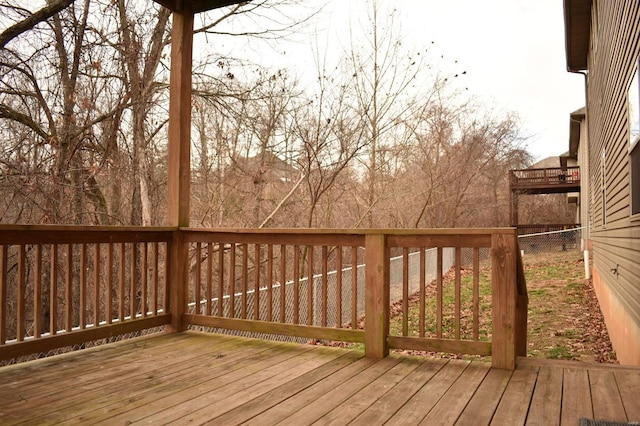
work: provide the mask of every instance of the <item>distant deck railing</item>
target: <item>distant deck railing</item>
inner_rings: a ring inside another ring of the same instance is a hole
[[[526,355],[526,288],[514,229],[403,230],[308,230],[304,229],[222,230],[151,228],[106,228],[23,226],[0,226],[0,360],[164,325],[172,332],[192,327],[207,327],[250,332],[364,343],[366,356],[385,357],[390,348],[415,349],[470,354],[491,355],[494,367],[514,369],[516,356]],[[491,297],[491,332],[484,336],[479,332],[479,286],[482,262],[490,265]],[[427,314],[424,303],[429,280],[426,274],[425,260],[428,251],[435,253],[437,268],[435,284],[436,315]],[[443,275],[448,271],[442,261],[444,252],[452,253],[454,297],[449,306],[442,296]],[[401,294],[401,331],[391,334],[389,327],[391,289]],[[409,288],[419,288],[417,322],[409,318]],[[402,278],[390,278],[391,255],[402,260]],[[471,312],[472,332],[461,332],[461,320],[467,310]],[[444,311],[453,312],[453,324],[445,324]],[[461,294],[462,287],[470,285],[472,297]],[[471,269],[470,279],[462,279],[461,272]],[[429,323],[435,331],[428,333]]]
[[[534,168],[529,169],[509,170],[510,182],[511,189],[563,185],[569,185],[574,186],[580,184],[580,170],[576,165],[571,167]]]

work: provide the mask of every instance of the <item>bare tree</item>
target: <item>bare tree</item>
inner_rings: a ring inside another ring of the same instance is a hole
[[[383,152],[388,150],[390,142],[386,134],[408,113],[408,89],[415,89],[417,76],[423,68],[424,51],[418,51],[413,54],[407,52],[402,45],[402,37],[398,34],[395,25],[395,11],[385,7],[385,2],[381,0],[370,0],[368,20],[363,31],[358,30],[358,33],[371,34],[361,41],[362,45],[358,43],[353,28],[351,34],[351,45],[348,58],[357,110],[366,125],[365,137],[368,141],[367,157],[363,164],[366,170],[367,201],[367,227],[379,226],[374,215],[375,207],[380,194],[384,192],[384,181],[379,177],[386,166]],[[428,90],[425,96],[429,97]]]

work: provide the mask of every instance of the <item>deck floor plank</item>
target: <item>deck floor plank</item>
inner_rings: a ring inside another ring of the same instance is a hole
[[[312,424],[330,411],[334,407],[342,403],[358,392],[391,369],[400,362],[401,358],[397,357],[387,357],[375,363],[359,374],[340,384],[331,392],[324,394],[313,403],[306,406],[288,416],[282,423],[292,425],[308,425]]]
[[[220,345],[203,347],[196,351],[185,350],[168,358],[162,357],[156,362],[137,364],[135,374],[125,375],[112,372],[108,369],[102,371],[102,380],[85,385],[82,380],[77,380],[75,376],[64,376],[63,382],[49,381],[42,385],[50,389],[45,398],[37,398],[27,401],[35,406],[55,405],[55,411],[47,414],[47,421],[59,421],[89,413],[97,408],[107,407],[115,413],[117,403],[125,400],[127,404],[138,399],[139,395],[151,392],[168,384],[175,378],[185,381],[198,374],[198,368],[213,368],[217,366],[221,372],[230,369],[226,364],[233,362],[234,358],[252,353],[258,354],[270,349],[256,341],[249,341],[240,353],[237,349],[237,342],[223,340]],[[35,419],[39,412],[35,411],[27,414]],[[123,357],[127,363],[128,351],[123,350]],[[123,395],[119,390],[127,388],[127,394]],[[229,356],[219,356],[228,351]],[[58,394],[54,394],[57,388]]]
[[[620,395],[615,377],[612,371],[593,370],[595,371],[589,371],[589,379],[594,417],[596,419],[603,419],[610,421],[627,422],[627,417],[622,400]]]
[[[485,363],[394,354],[382,360],[365,358],[361,351],[250,339],[193,332],[179,334],[165,334],[127,341],[41,360],[0,368],[0,424],[97,424],[120,425],[136,423],[229,425],[234,424],[348,424],[358,425],[409,424],[518,425],[577,424],[580,417],[636,422],[640,417],[640,368],[589,364],[568,361],[521,359],[515,372],[492,369]]]
[[[287,362],[297,362],[294,357],[301,357],[305,360],[312,356],[309,352],[310,347],[302,347],[298,350],[291,344],[280,344],[275,349],[261,352],[254,357],[245,358],[242,363],[231,368],[212,372],[205,369],[195,371],[196,375],[192,380],[178,383],[167,383],[166,389],[158,396],[153,393],[145,393],[144,397],[132,404],[127,400],[123,400],[118,410],[107,409],[103,416],[109,416],[102,422],[95,422],[93,418],[85,418],[79,419],[84,423],[103,424],[132,423],[137,421],[152,422],[169,422],[179,419],[227,396],[240,392],[248,387],[289,369]]]
[[[560,368],[542,368],[539,372],[537,381],[528,415],[527,426],[555,426],[560,424],[562,399],[563,377],[563,370]]]
[[[179,422],[191,424],[224,424],[215,420],[216,417],[229,411],[282,386],[284,386],[301,376],[322,367],[327,364],[336,359],[342,354],[338,351],[327,348],[326,352],[322,350],[308,352],[309,360],[301,362],[300,358],[305,357],[307,353],[298,357],[298,365],[293,369],[285,367],[283,371],[265,380],[258,383],[249,383],[245,390],[228,396],[214,403],[210,403],[196,412],[192,412],[188,415],[179,419]],[[203,418],[207,420],[202,423]]]
[[[593,412],[590,388],[587,369],[578,368],[565,368],[563,380],[563,392],[561,416],[561,426],[575,426],[575,419],[584,418],[593,419]]]
[[[408,358],[403,358],[401,361],[385,373],[373,381],[318,420],[315,424],[320,425],[342,425],[350,422],[387,393],[407,377],[412,374],[414,370],[422,364],[423,360]]]
[[[420,424],[425,425],[437,424],[442,425],[451,425],[455,424],[458,418],[475,392],[481,384],[490,369],[490,364],[476,363],[471,363],[422,421]]]
[[[239,424],[247,421],[291,397],[297,394],[339,370],[346,367],[363,356],[360,352],[351,351],[324,365],[323,368],[318,368],[299,377],[282,386],[268,392],[254,399],[219,416],[210,418],[213,423],[222,424]]]
[[[16,389],[36,391],[40,388],[40,383],[58,375],[60,370],[65,369],[68,375],[78,376],[83,375],[88,371],[94,371],[101,368],[119,368],[125,371],[129,366],[122,362],[123,349],[129,351],[129,346],[123,346],[116,343],[92,348],[82,351],[83,357],[77,357],[78,352],[72,352],[20,364],[2,367],[2,373],[3,385],[0,389],[0,399],[13,395]],[[190,340],[188,335],[182,333],[163,336],[167,339],[143,338],[135,346],[138,350],[132,350],[131,361],[133,362],[156,356],[148,350],[159,347],[168,353],[171,346],[178,346],[186,344]],[[196,345],[199,339],[197,336],[195,341],[189,343]]]
[[[39,385],[35,390],[29,383],[23,387],[15,380],[13,384],[19,388],[14,390],[14,394],[3,397],[5,414],[19,408],[24,403],[40,406],[51,401],[58,401],[62,399],[69,403],[77,396],[82,399],[87,393],[96,390],[104,391],[111,385],[119,388],[124,378],[133,379],[146,377],[150,374],[158,375],[166,366],[172,366],[172,374],[179,374],[183,368],[189,368],[189,361],[198,363],[209,354],[227,350],[233,354],[238,343],[233,341],[226,341],[222,340],[219,345],[210,348],[203,348],[193,352],[189,351],[190,346],[183,346],[179,349],[164,351],[164,347],[154,347],[152,352],[148,352],[146,357],[134,357],[140,351],[137,347],[123,346],[120,352],[120,362],[101,365],[87,365],[77,366],[73,363],[60,365],[56,363],[51,365],[50,370],[51,377],[41,377]],[[64,379],[65,383],[73,383],[73,386],[60,387],[57,383],[60,369],[65,371]],[[265,347],[255,343],[247,342],[260,352]],[[51,382],[51,386],[42,385]]]
[[[470,364],[468,361],[454,360],[450,360],[445,367],[432,377],[429,381],[390,418],[387,424],[392,425],[418,424],[429,412]]]
[[[357,426],[382,425],[391,417],[417,392],[436,374],[448,363],[443,359],[427,359],[407,377],[395,387],[384,395],[352,421],[352,425]]]
[[[471,399],[458,419],[455,425],[466,426],[472,426],[489,425],[496,409],[512,376],[512,372],[507,370],[497,369],[491,369]]]
[[[629,423],[631,421],[640,422],[640,398],[638,397],[640,394],[640,371],[635,372],[629,371],[614,371],[614,373],[618,387]]]
[[[332,374],[325,379],[305,389],[301,392],[264,412],[260,415],[242,424],[257,425],[274,425],[286,419],[290,414],[299,410],[314,402],[329,392],[333,392],[336,387],[364,371],[369,367],[375,364],[376,360],[369,358],[361,358],[350,365]]]
[[[521,425],[525,424],[529,407],[536,383],[538,372],[538,368],[516,369],[513,373],[501,400],[491,421],[491,425]]]

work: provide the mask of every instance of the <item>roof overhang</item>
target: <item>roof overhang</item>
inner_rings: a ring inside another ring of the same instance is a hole
[[[193,13],[199,13],[218,8],[241,3],[248,3],[248,1],[230,0],[153,0],[174,12],[178,12],[189,11]]]
[[[592,0],[564,0],[565,40],[566,58],[568,71],[573,72],[583,71],[588,69],[587,58],[588,57],[590,33]]]

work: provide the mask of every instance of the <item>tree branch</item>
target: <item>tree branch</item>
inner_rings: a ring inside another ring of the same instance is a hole
[[[39,23],[48,19],[70,5],[75,0],[58,0],[56,1],[52,1],[44,7],[25,19],[4,30],[0,35],[0,48],[4,48],[7,43],[16,37],[34,27]]]
[[[32,118],[9,107],[5,105],[0,105],[0,118],[3,118],[15,121],[24,125],[32,130],[40,136],[47,142],[49,141],[49,136]]]

